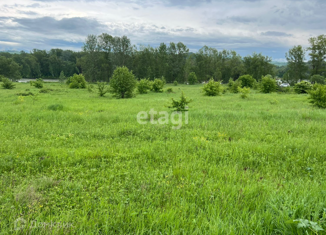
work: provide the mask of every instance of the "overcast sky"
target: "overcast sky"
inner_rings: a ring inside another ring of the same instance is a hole
[[[51,0],[0,0],[0,50],[21,50],[61,48],[65,49],[80,50],[87,35],[106,33],[116,36],[127,35],[135,45],[150,45],[155,47],[162,42],[184,42],[193,53],[205,45],[220,49],[233,49],[243,56],[256,52],[270,56],[275,60],[283,61],[288,49],[295,45],[308,46],[308,38],[314,36],[325,34],[326,26],[326,0],[67,0],[63,1]]]

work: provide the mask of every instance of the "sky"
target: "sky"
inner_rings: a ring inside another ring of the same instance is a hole
[[[326,0],[64,0],[0,0],[0,51],[7,50],[22,50],[29,51],[34,48],[48,50],[52,48],[59,48],[80,51],[84,41],[89,34],[96,34],[107,33],[113,36],[126,36],[131,39],[132,44],[157,46],[161,43],[183,42],[193,53],[205,45],[220,50],[224,49],[237,51],[240,55],[245,56],[256,52],[272,57],[274,61],[285,61],[285,53],[292,47],[298,45],[309,47],[308,39],[325,33],[326,27]]]

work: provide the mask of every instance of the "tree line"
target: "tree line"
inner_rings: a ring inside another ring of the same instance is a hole
[[[197,74],[198,82],[207,81],[212,78],[227,83],[230,79],[237,80],[241,75],[249,74],[258,81],[264,76],[268,74],[282,78],[292,84],[304,79],[308,79],[313,75],[325,76],[326,70],[326,36],[322,35],[309,39],[310,47],[306,49],[299,45],[292,48],[286,54],[287,66],[276,66],[272,64],[272,58],[258,53],[242,57],[234,50],[226,50],[218,51],[217,49],[205,46],[196,53],[191,53],[185,44],[172,42],[168,44],[162,43],[156,48],[149,46],[133,46],[128,36],[116,37],[104,33],[98,36],[90,34],[86,39],[81,51],[77,52],[69,50],[53,49],[49,51],[34,49],[29,53],[23,51],[18,54],[12,54],[5,52],[0,52],[0,75],[13,79],[26,78],[59,78],[61,73],[68,77],[78,74],[83,74],[88,82],[109,81],[115,69],[124,66],[131,70],[137,79],[146,78],[152,80],[163,77],[170,83],[176,81],[183,83],[188,81],[189,74],[193,73]],[[310,61],[306,62],[305,56],[307,50],[309,53]]]

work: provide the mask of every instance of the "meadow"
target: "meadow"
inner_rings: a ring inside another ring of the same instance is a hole
[[[149,93],[130,99],[114,99],[111,94],[101,97],[84,89],[69,89],[65,86],[53,83],[45,83],[45,87],[53,90],[44,94],[28,84],[17,84],[14,90],[0,89],[0,234],[306,234],[323,234],[326,229],[326,185],[325,181],[326,165],[326,111],[311,106],[307,99],[308,95],[286,94],[263,94],[254,91],[247,99],[241,99],[239,94],[228,93],[215,97],[205,97],[201,91],[202,85],[167,85],[165,89],[171,87],[175,93]],[[137,121],[137,112],[152,110],[172,112],[165,106],[174,98],[179,98],[182,90],[192,101],[189,107],[189,123],[178,130],[172,129],[172,125],[140,125]],[[30,92],[40,95],[21,97],[16,93]]]

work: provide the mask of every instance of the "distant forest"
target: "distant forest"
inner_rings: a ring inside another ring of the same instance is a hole
[[[0,52],[0,74],[14,80],[22,78],[40,78],[57,79],[62,71],[66,77],[82,73],[88,82],[103,81],[109,81],[116,67],[127,66],[138,79],[147,78],[152,80],[163,76],[167,82],[177,81],[181,83],[186,82],[190,73],[195,72],[199,81],[206,81],[212,78],[226,83],[231,79],[236,80],[240,75],[249,74],[257,80],[268,74],[282,78],[290,83],[294,83],[300,80],[307,79],[316,74],[325,76],[326,42],[326,36],[324,35],[309,39],[310,47],[305,49],[300,46],[292,47],[286,55],[287,65],[273,64],[271,58],[260,53],[254,53],[243,58],[234,50],[223,50],[219,51],[214,48],[205,46],[196,53],[191,53],[185,44],[172,42],[168,44],[162,43],[156,48],[148,46],[135,47],[127,36],[117,37],[104,33],[98,36],[90,34],[86,39],[82,51],[78,52],[69,50],[53,49],[49,51],[34,49],[29,53],[22,51],[18,53]],[[306,63],[305,52],[309,50],[309,61]]]

